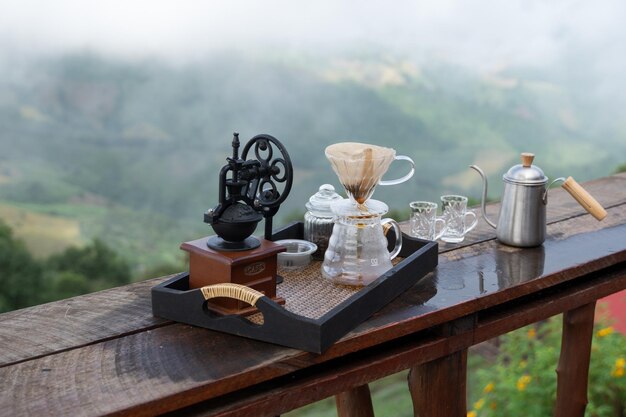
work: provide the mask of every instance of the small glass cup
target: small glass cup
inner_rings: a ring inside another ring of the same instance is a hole
[[[463,241],[466,234],[475,228],[478,220],[476,214],[470,210],[467,210],[467,197],[456,195],[445,195],[441,197],[443,217],[446,222],[446,230],[440,240],[451,243],[459,243]],[[467,217],[472,218],[471,224],[467,227]]]
[[[414,201],[409,204],[411,209],[410,228],[411,235],[420,239],[434,241],[442,237],[446,230],[446,223],[444,219],[440,217],[437,217],[437,204],[433,202],[421,201]],[[437,224],[440,224],[439,230],[437,233]]]

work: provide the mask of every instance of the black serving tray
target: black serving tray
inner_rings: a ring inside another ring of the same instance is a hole
[[[263,315],[263,324],[256,324],[245,318],[235,315],[220,316],[208,310],[206,301],[199,289],[189,289],[189,272],[184,272],[152,288],[152,309],[155,316],[202,327],[316,353],[322,353],[336,341],[406,290],[413,286],[438,265],[438,246],[436,242],[422,240],[403,234],[403,245],[399,256],[404,258],[391,269],[370,284],[364,287],[317,319],[301,316],[287,310],[267,297],[261,297],[256,303],[256,307]],[[273,234],[273,240],[294,238],[301,239],[303,232],[303,223],[297,222],[277,231]]]

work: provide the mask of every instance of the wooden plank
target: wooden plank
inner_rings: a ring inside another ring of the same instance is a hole
[[[472,314],[440,325],[438,329],[432,331],[447,339],[458,335],[462,335],[464,342],[468,345],[456,351],[451,345],[446,349],[447,354],[441,353],[441,356],[429,361],[419,362],[412,365],[408,377],[408,384],[413,406],[414,417],[434,417],[463,416],[467,409],[466,400],[467,362],[467,349],[474,338],[470,336],[476,328],[477,313]]]
[[[567,311],[563,317],[563,327],[561,351],[557,370],[557,392],[555,417],[583,417],[588,402],[587,393],[589,369],[595,310],[596,303],[593,302]]]
[[[0,392],[11,394],[0,396],[0,410],[5,410],[12,415],[39,414],[94,415],[125,411],[138,415],[147,415],[169,411],[295,371],[323,358],[310,355],[295,362],[292,357],[299,352],[287,352],[281,348],[226,335],[216,334],[187,326],[173,325],[25,362],[0,369]],[[497,314],[489,315],[479,322],[476,331],[468,331],[452,337],[437,337],[429,343],[432,332],[407,336],[414,350],[394,349],[395,343],[371,350],[381,354],[380,364],[386,363],[388,357],[394,360],[381,369],[363,370],[379,363],[369,359],[361,363],[362,369],[350,376],[355,383],[360,385],[413,364],[433,359],[556,313],[626,287],[626,267],[618,272],[598,274],[574,281],[577,285],[554,296],[546,289],[547,297],[531,296],[520,305],[504,308]],[[339,357],[330,367],[326,389],[341,389],[339,365],[352,360]],[[283,407],[298,406],[298,402],[280,402],[273,396],[268,402],[268,415],[286,410],[275,410],[279,404]],[[304,398],[323,392],[317,381],[313,392]]]
[[[415,417],[439,417],[462,416],[466,414],[467,407],[466,402],[467,350],[463,349],[440,358],[412,367],[409,373],[408,379]]]
[[[169,277],[165,277],[104,291],[7,313],[0,315],[0,367],[13,363],[121,336],[130,333],[151,329],[169,323],[152,316],[151,311],[149,289]],[[622,174],[585,183],[585,187],[606,207],[624,203],[624,194],[616,191],[626,189],[626,175]],[[564,190],[556,189],[550,191],[550,203],[548,207],[548,219],[552,221],[579,215],[583,218],[591,218],[583,215],[584,211]],[[463,245],[440,245],[443,251],[453,251],[452,258],[472,256],[485,247],[474,250],[465,248],[479,241],[493,239],[495,233],[481,220],[476,230],[470,234]],[[591,231],[608,225],[615,210],[611,210],[605,222],[591,225]],[[489,210],[497,211],[498,205],[490,205]],[[402,310],[400,319],[408,314]],[[419,301],[413,296],[411,302]],[[549,226],[549,234],[553,227]]]
[[[0,367],[49,354],[98,342],[138,331],[143,331],[163,325],[168,321],[151,316],[150,288],[168,278],[166,277],[141,282],[125,286],[6,313],[0,315]]]
[[[417,291],[410,291],[401,298],[400,303],[395,303],[369,322],[369,324],[363,329],[356,329],[363,333],[369,331],[368,327],[372,328],[381,327],[380,323],[376,321],[384,316],[386,322],[394,321],[400,318],[404,318],[404,312],[402,311],[404,306],[402,301],[406,302],[408,296],[411,309],[409,319],[411,319],[411,325],[405,328],[404,333],[414,331],[429,325],[435,324],[444,320],[448,317],[442,317],[437,318],[437,312],[434,311],[418,323],[414,318],[429,312],[434,305],[436,310],[441,310],[445,307],[445,303],[438,306],[435,302],[437,299],[428,302],[424,305],[416,308],[416,305],[420,305],[424,300],[428,300],[430,296],[429,292],[433,290],[428,288],[423,289],[418,286]],[[483,267],[493,264],[493,259],[499,252],[494,255],[493,251],[484,245],[494,245],[494,242],[482,244],[480,248],[474,248],[474,253],[470,251],[468,255],[469,248],[464,250],[467,255],[463,263],[459,264],[455,262],[454,258],[447,259],[448,263],[453,263],[447,267],[453,272],[446,271],[446,259],[442,264],[437,272],[437,278],[439,278],[439,288],[436,289],[439,296],[443,297],[445,302],[450,304],[450,301],[463,301],[463,299],[455,300],[456,299],[449,300],[451,294],[457,291],[446,280],[452,278],[445,278],[448,276],[453,277],[452,272],[458,275],[459,271],[462,275],[466,269],[468,274],[475,274],[477,270],[477,265],[483,264]],[[498,286],[510,284],[499,282],[501,277],[493,278],[484,273],[481,279],[486,282],[482,285],[487,288],[494,285]],[[479,285],[477,289],[475,285],[471,292],[466,291],[458,294],[463,297],[473,299],[481,295],[477,290],[481,290]],[[559,274],[556,277],[557,281],[570,278],[577,275]],[[606,247],[595,245],[593,249],[602,251],[608,249]],[[546,245],[547,249],[548,258],[550,258],[552,244]],[[391,331],[397,335],[399,331],[402,327],[395,326]],[[518,296],[523,293],[519,292],[522,287],[518,286],[514,295]],[[609,264],[616,261],[606,258],[602,261]],[[558,254],[563,251],[559,246],[553,250]],[[587,273],[591,270],[588,264],[585,266]],[[452,313],[448,310],[447,314],[456,314],[458,317],[458,311]],[[612,256],[614,257],[619,255],[619,252],[615,252]],[[483,307],[486,305],[483,298],[481,302]],[[465,305],[464,310],[472,309]],[[428,285],[428,281],[421,286]],[[511,284],[516,284],[515,279]],[[475,254],[485,252],[481,255]],[[615,215],[610,218],[617,218]],[[548,285],[540,284],[544,287]],[[485,256],[484,260],[481,256]],[[496,258],[496,266],[498,262]],[[136,305],[132,304],[133,308]],[[563,235],[558,238],[561,239]],[[610,246],[608,250],[611,251]],[[504,249],[508,251],[511,249]],[[146,309],[148,303],[146,302]],[[439,312],[440,315],[444,313]],[[394,313],[392,314],[385,314],[387,313]],[[601,263],[599,266],[603,266]],[[520,279],[525,278],[519,277]]]
[[[336,396],[336,405],[338,417],[374,417],[374,415],[369,386],[366,384],[355,387],[352,389],[341,393]]]
[[[173,410],[212,397],[218,396],[258,381],[265,381],[293,370],[285,359],[294,355],[293,351],[232,336],[208,332],[191,326],[172,325],[70,350],[5,367],[0,369],[0,415],[61,415],[84,416],[125,412],[129,415],[152,415]]]
[[[451,337],[436,335],[428,331],[416,333],[397,340],[297,372],[285,379],[280,379],[257,385],[220,399],[206,401],[176,412],[176,416],[217,416],[221,417],[268,416],[286,412],[304,405],[400,371],[415,365],[430,361],[489,339],[495,335],[499,335],[547,318],[576,306],[580,306],[626,287],[626,264],[565,284],[563,288],[546,291],[539,296],[532,296],[522,302],[514,302],[482,312],[475,330],[462,332]]]

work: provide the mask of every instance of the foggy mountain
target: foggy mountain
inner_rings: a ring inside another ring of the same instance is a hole
[[[473,162],[483,167],[491,177],[492,197],[499,197],[500,176],[525,151],[535,152],[537,164],[551,177],[571,175],[580,181],[606,175],[626,159],[626,132],[622,121],[600,105],[607,95],[601,91],[592,96],[594,79],[582,79],[569,69],[561,73],[520,67],[481,72],[444,62],[423,63],[411,57],[374,49],[346,54],[215,53],[202,60],[177,65],[155,58],[131,60],[89,52],[65,54],[18,60],[3,68],[0,77],[0,201],[7,205],[78,220],[82,240],[100,236],[142,264],[177,258],[179,241],[212,233],[202,222],[202,213],[217,203],[217,175],[230,151],[232,131],[239,131],[243,143],[258,133],[269,133],[283,142],[293,161],[295,176],[293,190],[278,214],[277,224],[303,215],[305,201],[325,182],[341,188],[324,155],[325,146],[340,141],[357,141],[389,146],[414,159],[417,169],[413,180],[398,187],[378,187],[374,196],[397,210],[406,210],[410,201],[418,199],[437,200],[442,193],[456,192],[479,198],[479,177],[466,168]]]

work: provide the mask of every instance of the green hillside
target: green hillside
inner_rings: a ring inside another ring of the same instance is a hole
[[[435,199],[442,193],[460,192],[479,197],[479,178],[466,167],[476,162],[490,174],[495,199],[499,194],[499,177],[522,150],[537,153],[536,161],[550,177],[572,175],[581,181],[609,174],[626,156],[626,129],[580,96],[580,89],[554,75],[514,68],[494,74],[480,74],[439,63],[419,64],[408,58],[374,53],[349,57],[261,55],[247,58],[236,54],[216,54],[204,61],[175,66],[153,60],[127,61],[84,53],[16,62],[13,68],[0,70],[0,198],[7,224],[15,210],[58,219],[42,225],[42,238],[65,239],[55,228],[56,220],[77,225],[73,242],[82,243],[98,237],[128,258],[138,272],[160,264],[181,262],[179,242],[212,233],[202,221],[202,213],[217,203],[217,173],[228,155],[232,131],[239,131],[244,141],[258,133],[270,133],[285,143],[295,166],[295,186],[279,214],[277,224],[302,215],[305,201],[324,181],[339,185],[322,153],[326,145],[346,140],[385,144],[414,159],[418,167],[414,179],[400,187],[379,187],[374,196],[403,211],[412,199]]]

